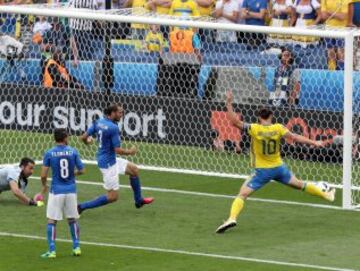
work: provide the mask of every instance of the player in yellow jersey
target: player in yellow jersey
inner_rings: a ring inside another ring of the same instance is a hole
[[[325,192],[313,183],[308,182],[304,182],[296,178],[290,171],[282,160],[280,153],[280,144],[281,138],[286,138],[301,143],[311,145],[315,147],[323,147],[326,143],[324,142],[311,140],[303,136],[291,132],[281,124],[272,124],[272,117],[273,113],[268,109],[261,109],[258,113],[259,123],[248,124],[239,120],[234,112],[232,107],[233,97],[231,92],[228,92],[226,102],[228,117],[231,123],[236,127],[242,130],[246,130],[250,135],[252,140],[251,145],[252,161],[254,169],[254,173],[242,186],[239,193],[233,202],[228,220],[217,228],[216,233],[223,233],[228,229],[237,225],[237,218],[244,206],[244,202],[251,194],[259,189],[272,180],[274,180],[292,187],[333,202],[335,198],[335,188]]]

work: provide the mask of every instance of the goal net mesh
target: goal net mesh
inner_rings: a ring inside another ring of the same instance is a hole
[[[281,147],[282,156],[295,175],[304,180],[317,181],[326,181],[338,187],[342,186],[343,146],[344,77],[343,60],[329,61],[328,56],[332,54],[329,44],[341,50],[344,46],[344,39],[332,39],[315,36],[285,34],[274,34],[253,33],[231,30],[183,26],[180,20],[174,21],[178,26],[106,21],[106,15],[131,16],[135,15],[141,18],[158,18],[177,19],[176,15],[159,15],[144,8],[95,11],[79,9],[79,13],[100,13],[105,15],[103,21],[45,16],[6,14],[1,15],[0,58],[0,140],[1,164],[18,162],[25,155],[41,161],[44,151],[54,143],[51,134],[54,128],[67,128],[72,136],[70,144],[79,149],[83,159],[95,161],[96,146],[83,146],[76,136],[82,134],[92,122],[101,117],[103,109],[111,103],[121,103],[126,113],[119,124],[124,147],[135,145],[139,150],[136,156],[128,157],[132,162],[149,167],[234,176],[245,178],[251,174],[250,156],[251,148],[249,136],[231,126],[226,116],[225,97],[226,90],[232,90],[234,95],[234,107],[239,117],[246,122],[256,122],[258,109],[269,106],[274,112],[274,121],[282,124],[290,130],[309,138],[329,142],[325,148],[318,149],[285,140]],[[354,206],[358,201],[359,171],[358,167],[359,151],[359,114],[360,63],[359,38],[354,39],[353,123],[352,180]],[[203,16],[189,19],[204,22],[224,21]],[[69,10],[69,4],[60,4],[52,10]],[[48,6],[37,6],[39,10]]]

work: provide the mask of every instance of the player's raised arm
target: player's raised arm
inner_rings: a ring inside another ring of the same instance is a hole
[[[236,128],[243,129],[244,127],[244,123],[241,121],[233,110],[233,105],[232,107],[233,100],[233,96],[232,91],[227,91],[226,96],[226,102],[227,114],[228,118],[233,126],[238,127]]]
[[[308,138],[298,134],[293,133],[289,131],[284,135],[284,138],[295,141],[296,142],[309,145],[316,147],[324,147],[327,143],[322,141],[318,141],[312,140]]]

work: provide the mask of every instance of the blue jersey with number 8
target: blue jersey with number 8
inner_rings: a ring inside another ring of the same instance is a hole
[[[99,168],[106,168],[110,167],[116,163],[116,157],[115,148],[120,147],[121,145],[119,128],[116,123],[107,118],[103,118],[95,122],[88,128],[87,133],[90,136],[96,136],[98,142],[97,161]]]
[[[77,150],[76,149],[66,145],[57,145],[45,153],[43,161],[43,165],[51,168],[52,172],[52,180],[51,184],[50,193],[59,194],[76,193],[75,172],[75,168],[81,171],[84,167]]]

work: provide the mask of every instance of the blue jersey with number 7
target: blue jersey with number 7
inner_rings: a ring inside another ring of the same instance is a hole
[[[52,172],[52,180],[50,189],[50,193],[59,194],[76,193],[75,172],[75,168],[81,171],[84,167],[79,155],[78,151],[76,149],[66,145],[59,144],[46,152],[43,161],[43,165],[51,168]]]
[[[98,142],[97,161],[99,168],[106,168],[110,167],[116,163],[116,157],[115,148],[120,147],[121,145],[119,128],[116,123],[107,118],[103,118],[93,123],[88,129],[86,133],[90,136],[96,136]]]

